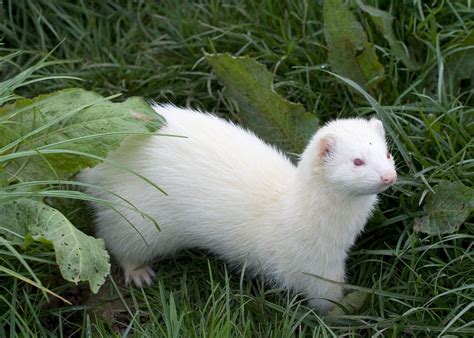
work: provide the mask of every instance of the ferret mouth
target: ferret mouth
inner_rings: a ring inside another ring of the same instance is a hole
[[[386,184],[382,183],[378,185],[378,188],[379,192],[383,192],[387,190],[395,184],[395,182],[394,182],[390,184]]]

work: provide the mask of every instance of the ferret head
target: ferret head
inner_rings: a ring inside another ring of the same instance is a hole
[[[332,121],[320,129],[316,134],[302,157],[302,162],[307,160],[306,157],[311,157],[310,163],[313,174],[320,178],[338,190],[347,192],[354,195],[365,195],[376,194],[383,191],[396,182],[397,176],[393,158],[387,147],[383,125],[380,120],[373,118],[369,120],[354,118],[356,119],[343,119]]]

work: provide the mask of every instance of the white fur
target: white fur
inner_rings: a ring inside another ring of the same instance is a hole
[[[128,280],[134,280],[137,285],[150,281],[153,273],[147,266],[155,257],[166,257],[184,248],[201,248],[209,250],[234,265],[245,267],[250,274],[264,273],[266,281],[305,295],[312,306],[324,313],[334,305],[326,299],[340,300],[343,290],[341,285],[325,281],[310,274],[344,283],[345,261],[348,250],[364,226],[376,201],[376,194],[387,187],[379,178],[386,173],[394,173],[393,159],[387,159],[387,148],[380,121],[359,119],[335,120],[319,130],[308,145],[296,168],[282,153],[263,142],[252,133],[215,116],[169,105],[153,107],[167,121],[160,133],[186,136],[182,137],[155,136],[151,137],[139,136],[128,137],[117,151],[111,153],[108,159],[133,170],[148,178],[166,191],[166,196],[138,177],[109,163],[104,163],[80,173],[80,180],[100,186],[116,193],[151,215],[159,222],[161,231],[139,214],[126,208],[117,209],[134,224],[136,230],[112,209],[97,205],[97,235],[105,239],[108,248],[124,269]],[[123,200],[92,188],[90,194],[122,204]],[[357,168],[352,161],[356,158],[362,158],[366,164]],[[321,148],[323,144],[328,147],[325,153]]]

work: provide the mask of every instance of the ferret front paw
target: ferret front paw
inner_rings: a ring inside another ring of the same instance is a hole
[[[155,273],[151,267],[147,265],[139,267],[129,267],[125,268],[125,280],[126,284],[131,284],[132,280],[136,287],[142,287],[144,284],[151,285],[152,281],[155,276]]]

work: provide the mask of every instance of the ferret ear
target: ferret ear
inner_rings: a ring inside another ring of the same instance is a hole
[[[336,136],[333,134],[328,134],[324,136],[319,140],[318,154],[320,160],[324,160],[328,158],[334,150],[336,142]]]
[[[379,119],[375,118],[371,118],[369,121],[369,124],[383,137],[385,137],[385,131],[383,125],[383,124]]]

